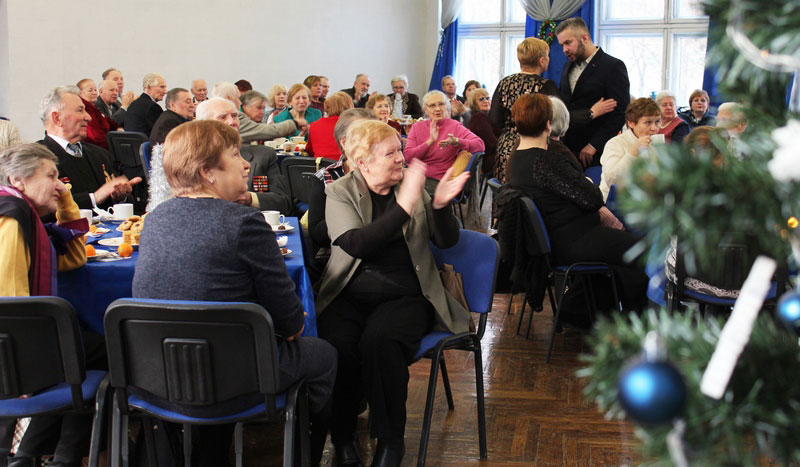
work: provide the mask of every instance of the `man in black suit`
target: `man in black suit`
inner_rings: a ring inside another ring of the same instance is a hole
[[[99,83],[98,88],[98,97],[95,103],[95,105],[102,114],[116,122],[114,119],[114,110],[115,106],[118,102],[118,91],[117,84],[110,80],[104,80]],[[126,109],[119,109],[124,112]]]
[[[79,90],[73,86],[62,86],[54,89],[44,98],[42,117],[46,131],[46,137],[38,142],[49,148],[58,158],[59,179],[68,179],[72,186],[72,196],[81,209],[90,209],[96,206],[105,208],[118,201],[124,200],[132,190],[132,186],[140,182],[142,178],[136,177],[130,180],[123,175],[118,175],[114,169],[110,156],[106,150],[97,146],[79,141],[86,136],[87,125],[91,118],[86,111],[79,95]]]
[[[117,93],[118,99],[110,105],[110,113],[109,117],[120,127],[124,127],[124,120],[128,108],[135,98],[134,94],[131,90],[124,94],[124,79],[120,71],[114,68],[109,68],[102,73],[102,81],[111,80],[117,87]]]
[[[154,125],[150,137],[150,145],[163,144],[169,131],[181,124],[190,121],[194,116],[195,108],[195,104],[191,95],[188,90],[181,88],[175,88],[166,93],[165,105],[168,109],[160,115]]]
[[[630,101],[630,88],[626,66],[622,61],[609,55],[593,44],[586,23],[581,18],[570,18],[560,23],[556,31],[558,41],[569,61],[563,68],[560,83],[560,94],[570,113],[570,126],[562,141],[580,159],[584,166],[598,165],[606,142],[620,132],[625,124],[625,111]]]
[[[241,145],[240,150],[241,156],[250,163],[250,167],[248,183],[248,192],[237,202],[264,210],[276,210],[286,214],[292,213],[293,208],[286,179],[280,172],[276,153],[274,149],[261,145]],[[197,105],[196,114],[198,120],[216,120],[221,121],[238,130],[239,126],[238,110],[229,100],[215,96]]]
[[[343,89],[341,91],[346,93],[354,100],[354,107],[360,108],[364,108],[369,97],[369,90],[370,84],[369,77],[364,74],[358,74],[355,79],[353,88]]]
[[[135,131],[150,135],[156,121],[163,111],[160,105],[157,104],[165,95],[167,91],[166,83],[163,77],[156,73],[148,73],[143,80],[143,92],[130,106],[125,117],[125,131]]]

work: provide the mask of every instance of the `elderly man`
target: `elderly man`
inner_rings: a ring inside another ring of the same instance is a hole
[[[154,125],[163,110],[158,103],[163,98],[167,91],[166,83],[163,77],[156,73],[148,73],[143,80],[143,93],[129,106],[125,120],[125,131],[136,131],[149,135],[152,131]]]
[[[716,119],[716,128],[724,128],[732,139],[739,138],[742,133],[747,129],[748,121],[741,105],[735,102],[727,102],[722,104],[718,107],[718,111]]]
[[[44,145],[58,157],[59,178],[72,184],[72,196],[80,208],[107,207],[115,202],[123,200],[132,192],[132,186],[142,181],[137,177],[130,180],[123,175],[118,175],[115,171],[108,152],[104,149],[94,145],[80,142],[87,135],[87,125],[91,118],[85,109],[80,97],[78,88],[74,86],[62,86],[51,90],[41,102],[41,118],[45,126],[46,137],[38,142]]]
[[[281,137],[286,137],[292,135],[298,130],[308,127],[308,122],[304,119],[295,119],[283,121],[284,122],[266,124],[254,121],[247,116],[243,111],[238,110],[239,128],[240,136],[242,144],[249,144],[256,141],[265,140],[270,140]],[[235,84],[228,82],[220,82],[215,85],[211,93],[212,97],[218,97],[229,100],[237,110],[241,108],[240,93],[238,88]]]
[[[276,152],[271,148],[261,145],[242,145],[241,150],[241,156],[250,163],[250,168],[248,180],[248,192],[240,203],[264,210],[276,210],[289,215],[292,211],[292,205],[287,182],[281,174],[278,165]],[[240,125],[239,112],[230,101],[216,96],[198,105],[196,112],[198,120],[219,120],[238,130]]]
[[[570,112],[570,126],[563,139],[564,144],[578,157],[585,167],[600,164],[600,158],[607,141],[618,134],[625,124],[625,111],[630,101],[630,87],[626,66],[622,61],[607,54],[594,44],[584,20],[578,18],[570,18],[560,23],[556,31],[558,41],[569,61],[565,64],[561,74],[560,87],[561,98]]]
[[[192,81],[191,92],[193,96],[193,101],[198,104],[206,100],[208,96],[208,89],[205,80],[201,79],[197,79]]]
[[[365,108],[369,95],[369,90],[370,84],[369,77],[365,74],[357,74],[352,88],[346,89],[342,89],[341,91],[346,93],[353,99],[355,108]]]
[[[95,103],[95,105],[102,114],[116,122],[114,119],[114,108],[118,103],[118,98],[119,94],[117,84],[111,80],[104,80],[99,83],[98,90],[98,97]],[[123,112],[126,110],[120,108]]]
[[[169,131],[181,124],[191,120],[194,117],[195,107],[192,97],[188,90],[181,88],[175,88],[166,93],[165,104],[167,110],[160,115],[154,125],[150,137],[150,145],[163,144]]]
[[[325,76],[320,75],[321,84],[322,90],[320,97],[320,100],[324,102],[328,94],[329,90],[330,87],[328,78]]]
[[[124,120],[126,113],[126,111],[135,98],[134,94],[131,90],[124,94],[124,79],[120,71],[114,68],[110,68],[102,73],[102,81],[110,80],[116,84],[117,88],[118,99],[116,103],[112,105],[110,118],[112,118],[120,127],[124,126]]]
[[[466,109],[464,105],[464,97],[457,95],[456,84],[454,79],[451,75],[447,75],[442,78],[441,83],[442,92],[444,92],[451,105],[451,118],[461,121],[463,120],[463,115]]]

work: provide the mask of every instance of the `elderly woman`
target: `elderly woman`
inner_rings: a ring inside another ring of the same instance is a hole
[[[300,128],[307,128],[307,123],[303,119],[295,120],[289,120],[284,122],[278,123],[263,124],[258,121],[253,120],[241,110],[242,103],[240,99],[240,92],[235,84],[228,82],[219,82],[214,85],[211,93],[211,97],[219,97],[227,100],[233,103],[236,109],[241,109],[238,111],[239,127],[239,132],[242,144],[248,144],[255,141],[271,140],[278,137],[282,137],[292,135]]]
[[[398,101],[401,103],[400,112],[401,115],[409,115],[413,118],[419,118],[423,115],[423,111],[420,105],[418,96],[412,93],[408,92],[408,79],[405,74],[392,77],[391,84],[393,92],[387,96],[395,109]]]
[[[87,220],[82,218],[69,190],[58,178],[57,157],[42,144],[17,144],[0,151],[0,278],[0,296],[43,296],[56,295],[56,271],[66,271],[81,267],[86,261],[83,236],[88,230]],[[10,465],[34,465],[35,457],[52,453],[52,439],[61,436],[55,449],[54,466],[80,466],[82,458],[87,452],[92,423],[91,415],[71,415],[63,417],[33,417]],[[107,369],[105,346],[102,337],[87,331],[82,331],[87,369]],[[0,420],[0,454],[4,461],[9,454],[17,420]],[[45,226],[39,217],[56,214],[57,223]]]
[[[541,213],[552,244],[552,257],[556,264],[571,264],[577,262],[606,262],[611,266],[621,287],[623,304],[628,308],[638,309],[645,305],[647,278],[641,265],[637,262],[627,263],[623,258],[625,254],[639,240],[635,235],[621,230],[621,223],[614,228],[609,228],[603,218],[611,213],[604,207],[601,191],[584,175],[582,165],[548,149],[548,134],[551,130],[551,122],[553,113],[551,100],[541,94],[528,94],[520,97],[511,109],[520,140],[519,145],[510,161],[509,180],[510,186],[524,193],[534,201]]]
[[[308,141],[306,147],[307,154],[312,157],[322,157],[336,160],[340,159],[341,151],[334,136],[334,129],[339,119],[340,114],[345,111],[353,108],[353,101],[346,93],[339,91],[326,100],[324,106],[327,117],[320,118],[309,127]]]
[[[108,149],[106,136],[109,131],[117,130],[118,126],[114,121],[104,115],[95,105],[98,95],[98,90],[93,80],[87,78],[79,81],[77,85],[80,90],[80,96],[85,108],[91,119],[87,124],[87,136],[82,141],[94,144],[102,147]]]
[[[268,103],[272,108],[262,121],[262,123],[273,123],[274,116],[276,116],[285,110],[287,106],[287,95],[288,91],[286,87],[280,84],[275,84],[270,90],[268,96]]]
[[[289,104],[289,108],[274,117],[274,122],[277,123],[290,120],[305,121],[309,125],[322,117],[322,112],[314,108],[309,108],[310,98],[311,93],[308,87],[303,84],[299,83],[291,86],[287,95]],[[294,134],[294,136],[307,136],[308,127],[304,128],[299,128]]]
[[[270,313],[279,343],[280,391],[284,390],[297,380],[304,379],[308,386],[310,408],[314,416],[312,458],[319,462],[325,437],[324,410],[329,400],[336,371],[335,353],[328,343],[315,338],[300,337],[304,328],[304,313],[276,242],[275,234],[257,209],[235,203],[247,190],[249,164],[239,153],[239,135],[235,129],[216,119],[184,123],[169,133],[164,146],[163,169],[175,197],[160,204],[149,215],[141,236],[140,251],[132,287],[134,297],[141,298],[258,303]],[[197,448],[192,465],[226,466],[233,424],[219,427],[200,427],[196,438]],[[228,403],[231,410],[244,409],[260,399],[255,393],[250,400]],[[206,221],[202,229],[197,229],[199,212]]]
[[[689,101],[690,108],[685,111],[677,113],[689,126],[692,129],[698,126],[716,126],[716,119],[713,115],[709,114],[709,109],[710,99],[707,92],[701,89],[696,89],[690,94]]]
[[[468,176],[465,172],[452,179],[452,169],[448,170],[431,198],[424,192],[425,162],[415,158],[405,170],[400,139],[395,130],[381,121],[358,121],[348,129],[345,148],[352,171],[327,187],[326,221],[332,244],[331,258],[322,278],[317,305],[320,334],[338,349],[339,369],[334,390],[332,436],[339,466],[360,462],[353,435],[363,390],[370,407],[370,434],[379,439],[373,465],[399,466],[404,452],[405,406],[410,365],[422,337],[435,325],[456,333],[468,331],[469,313],[444,291],[429,246],[431,241],[443,249],[458,242],[458,224],[448,207],[450,201],[461,189]]]
[[[423,98],[423,105],[428,119],[416,123],[412,126],[405,148],[405,154],[408,161],[419,159],[427,164],[426,174],[427,180],[425,185],[428,193],[433,193],[436,185],[446,172],[453,164],[459,152],[465,150],[472,153],[484,151],[485,147],[482,140],[456,120],[450,118],[450,104],[444,93],[437,91],[429,91]]]
[[[559,95],[558,86],[551,80],[547,80],[541,76],[547,69],[549,65],[549,45],[540,39],[529,37],[522,41],[517,47],[517,56],[520,66],[520,73],[507,76],[500,81],[495,89],[489,114],[490,120],[495,127],[501,129],[501,134],[498,139],[497,160],[495,175],[504,184],[507,178],[506,166],[517,142],[517,133],[511,113],[511,109],[518,97],[524,94],[539,93],[555,96]]]
[[[242,112],[253,121],[258,123],[263,121],[266,105],[267,98],[262,93],[252,90],[243,93],[240,97]]]
[[[606,143],[601,159],[602,171],[600,186],[604,201],[608,196],[611,185],[620,184],[635,159],[643,154],[649,157],[657,157],[652,144],[652,136],[658,133],[661,119],[661,109],[651,98],[638,98],[631,102],[626,110],[626,130]]]
[[[482,88],[476,88],[470,92],[470,96],[468,103],[471,112],[471,116],[467,124],[468,129],[483,140],[485,148],[481,170],[483,174],[493,173],[496,163],[497,138],[500,134],[499,129],[494,127],[491,123],[488,117],[488,112],[491,106],[491,101],[488,91]]]
[[[662,117],[658,134],[664,135],[665,141],[669,143],[673,141],[680,142],[690,133],[690,127],[686,122],[678,116],[675,101],[675,96],[669,91],[665,91],[660,92],[656,97],[655,103],[660,107],[662,113]]]
[[[377,120],[384,122],[396,130],[399,134],[403,134],[403,127],[395,121],[390,119],[392,112],[392,105],[390,99],[386,96],[379,93],[375,93],[368,98],[365,108],[373,113]]]
[[[319,110],[321,112],[325,112],[324,105],[324,100],[322,97],[322,77],[315,75],[310,75],[304,80],[303,84],[310,89],[310,100],[309,107]]]

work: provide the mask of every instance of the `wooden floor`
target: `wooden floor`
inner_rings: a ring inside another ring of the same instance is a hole
[[[494,466],[536,465],[541,466],[572,466],[631,465],[639,463],[632,427],[624,423],[605,420],[593,404],[585,402],[581,393],[583,385],[574,374],[581,366],[576,356],[584,350],[580,332],[568,331],[557,336],[552,361],[546,365],[545,357],[552,315],[548,306],[534,317],[530,339],[515,335],[522,297],[517,295],[511,315],[506,316],[509,294],[497,294],[483,341],[483,376],[485,388],[489,458],[482,462],[479,457],[473,358],[461,352],[448,351],[446,359],[455,401],[455,412],[448,411],[440,377],[437,390],[427,462],[431,466],[489,465]],[[430,365],[426,359],[412,366],[407,408],[406,451],[403,466],[416,465]],[[245,437],[245,466],[281,465],[280,427],[247,426]],[[369,466],[376,442],[368,438],[366,414],[359,417],[359,437],[363,459]],[[327,444],[322,465],[332,465],[334,456],[332,445]]]

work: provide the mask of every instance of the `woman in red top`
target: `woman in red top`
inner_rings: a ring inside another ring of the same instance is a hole
[[[327,98],[324,103],[324,109],[328,116],[319,119],[310,125],[306,147],[307,154],[312,157],[322,157],[337,160],[341,157],[341,152],[334,136],[334,129],[341,113],[348,109],[353,108],[353,100],[345,93],[340,91]]]
[[[87,125],[87,137],[82,141],[109,149],[108,146],[106,136],[109,131],[117,130],[118,126],[114,121],[107,117],[95,106],[98,96],[98,91],[94,81],[88,78],[78,81],[77,86],[80,90],[80,95],[87,113],[90,115],[91,119]]]

